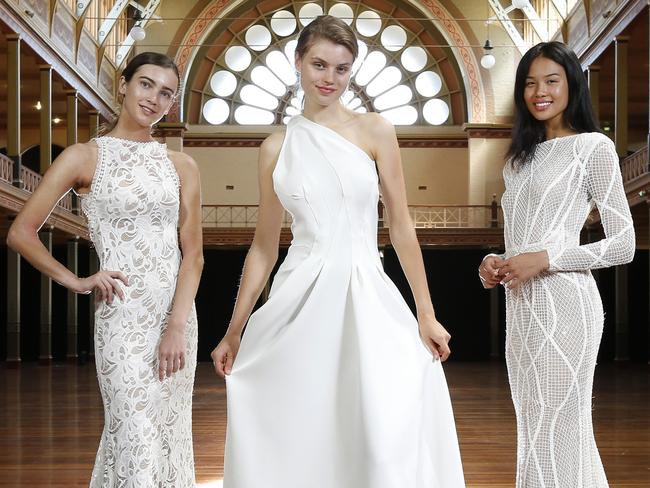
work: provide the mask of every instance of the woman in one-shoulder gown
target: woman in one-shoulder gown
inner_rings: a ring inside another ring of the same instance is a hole
[[[434,359],[418,333],[418,323],[396,287],[382,270],[377,241],[379,183],[375,162],[365,150],[338,132],[298,114],[289,121],[270,177],[274,196],[291,215],[293,239],[287,255],[274,278],[268,301],[250,317],[238,351],[227,351],[228,335],[213,354],[218,368],[223,368],[224,352],[237,354],[231,369],[226,365],[228,416],[224,488],[459,488],[464,484],[453,415],[441,361]],[[316,41],[305,56],[317,51],[319,59],[327,57],[325,41]],[[250,263],[247,258],[239,299],[244,292]],[[420,252],[416,241],[417,258],[409,256],[424,273]],[[432,346],[433,353],[446,356],[444,339],[439,348]],[[383,124],[382,116],[373,115],[370,123]],[[306,89],[305,113],[309,112],[310,94]],[[313,22],[335,22],[324,17]],[[303,84],[307,67],[302,63]],[[383,161],[377,160],[381,175]]]

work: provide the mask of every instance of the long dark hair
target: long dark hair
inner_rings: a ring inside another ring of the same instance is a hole
[[[560,64],[565,70],[569,89],[568,104],[563,114],[563,120],[566,125],[578,133],[591,132],[600,132],[599,124],[593,112],[587,82],[576,54],[561,42],[541,42],[526,52],[519,63],[516,73],[514,93],[515,111],[515,119],[512,134],[512,140],[505,157],[515,165],[523,165],[529,162],[534,155],[537,144],[544,141],[546,133],[544,122],[536,120],[529,110],[524,99],[524,93],[526,81],[531,65],[535,59],[541,56]]]
[[[164,68],[171,69],[175,73],[178,80],[178,87],[175,96],[177,96],[180,91],[181,80],[179,70],[174,60],[165,54],[154,52],[142,52],[131,59],[122,71],[121,75],[128,82],[131,80],[140,67],[144,65],[154,65]],[[119,112],[116,117],[110,122],[103,124],[99,131],[99,135],[104,135],[113,130],[115,127],[119,118]],[[119,96],[118,101],[122,104],[122,98]]]

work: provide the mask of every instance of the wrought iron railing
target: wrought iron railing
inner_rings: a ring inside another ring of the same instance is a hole
[[[415,227],[420,228],[497,228],[503,227],[503,216],[500,206],[494,205],[417,205],[409,206],[409,211]],[[202,205],[202,222],[204,227],[223,228],[248,228],[256,226],[258,217],[258,205]],[[385,212],[380,207],[379,227],[389,227],[390,223]],[[291,223],[291,216],[285,212],[283,227],[289,227]]]
[[[650,166],[648,156],[648,145],[640,149],[634,153],[621,160],[621,169],[623,182],[627,183],[641,176],[650,172]]]

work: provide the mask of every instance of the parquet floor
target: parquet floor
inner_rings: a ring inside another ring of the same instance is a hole
[[[93,366],[24,364],[19,369],[8,369],[0,364],[0,487],[24,488],[87,487],[103,422],[101,402]],[[504,366],[499,362],[484,363],[448,363],[446,373],[451,389],[468,488],[504,488],[513,486],[515,454],[515,425]],[[612,488],[650,488],[650,367],[644,364],[599,364],[596,377],[594,418],[598,444]],[[197,480],[199,488],[216,488],[221,486],[225,424],[225,391],[223,383],[214,376],[209,363],[200,363],[197,372],[194,407],[194,434]]]

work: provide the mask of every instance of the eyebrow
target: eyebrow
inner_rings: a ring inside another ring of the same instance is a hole
[[[559,73],[551,73],[549,74],[543,75],[543,77],[557,76],[561,76],[560,75]],[[525,78],[528,79],[533,79],[535,78],[529,75]]]
[[[312,61],[319,61],[326,65],[330,64],[329,63],[321,58],[317,57],[312,57]],[[345,63],[341,63],[337,65],[338,67],[347,66],[351,66],[352,64],[353,63],[346,62]]]
[[[140,79],[144,79],[156,86],[158,85],[154,80],[144,75],[140,75],[139,77]],[[162,89],[164,89],[168,90],[173,93],[174,93],[174,90],[171,88],[163,85]]]

